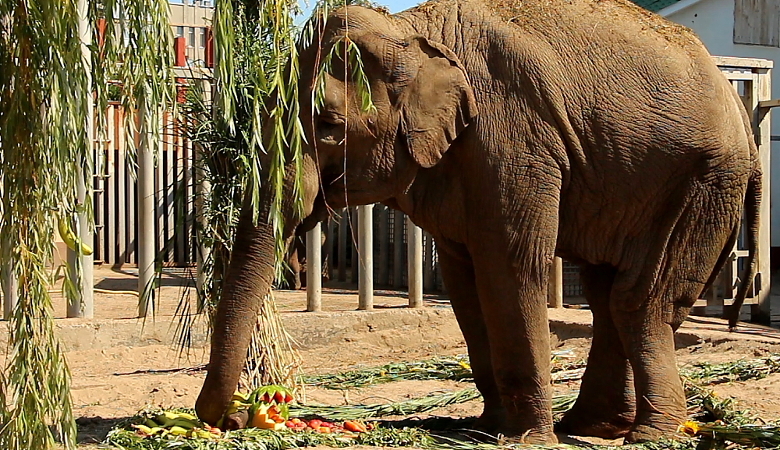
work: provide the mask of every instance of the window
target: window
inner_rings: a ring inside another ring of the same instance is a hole
[[[733,42],[737,44],[759,45],[764,46],[780,47],[780,3],[776,0],[735,0],[734,17],[734,29]]]
[[[202,27],[200,29],[199,27],[200,44],[200,48],[205,48],[206,44],[206,29]]]
[[[189,27],[189,45],[190,47],[194,47],[195,45],[195,27]]]
[[[183,37],[184,35],[184,27],[182,26],[177,26],[176,29],[176,37]]]

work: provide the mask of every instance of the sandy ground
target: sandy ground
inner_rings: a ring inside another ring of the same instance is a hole
[[[95,298],[95,320],[57,319],[61,334],[66,341],[68,363],[73,376],[72,387],[74,410],[80,426],[79,442],[85,448],[94,448],[111,426],[146,406],[193,407],[205,374],[202,368],[208,357],[204,339],[194,341],[194,346],[184,353],[171,340],[177,319],[173,317],[180,299],[189,292],[187,275],[183,273],[166,276],[158,296],[154,322],[169,331],[167,337],[134,340],[133,333],[143,334],[140,321],[134,319],[137,299],[131,295],[100,293]],[[286,291],[276,293],[278,308],[299,339],[304,372],[308,374],[338,372],[362,366],[380,365],[395,361],[414,361],[438,355],[458,355],[466,352],[465,344],[446,302],[440,296],[426,296],[426,312],[414,315],[405,307],[405,293],[380,292],[375,301],[377,313],[353,313],[357,305],[355,292],[337,286],[326,289],[323,301],[325,313],[305,313],[305,293]],[[744,334],[726,333],[722,322],[693,318],[678,345],[678,360],[681,365],[704,361],[719,362],[758,357],[780,351],[780,335],[776,330],[755,328]],[[351,403],[376,403],[422,396],[435,391],[461,389],[470,384],[445,381],[404,381],[344,392],[307,388],[307,402],[336,405]],[[741,406],[752,409],[766,420],[780,420],[780,377],[780,373],[761,380],[719,385],[714,388],[719,395],[735,397]],[[565,325],[553,341],[554,350],[570,350],[574,360],[585,358],[590,344],[586,331],[589,312],[580,310],[555,310],[555,318]],[[96,287],[107,290],[134,291],[136,280],[133,274],[100,269],[95,272]],[[475,401],[435,411],[436,415],[466,417],[479,414],[482,405]],[[111,334],[85,342],[68,342],[70,330],[86,327],[91,334]],[[117,345],[119,329],[108,327],[119,323],[130,324],[131,332],[124,345]],[[556,394],[577,389],[578,382],[555,386]],[[55,310],[58,317],[65,316],[65,304],[55,295]],[[330,333],[331,328],[340,328],[339,333]]]

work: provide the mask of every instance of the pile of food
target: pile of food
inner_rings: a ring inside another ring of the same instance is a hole
[[[396,403],[334,406],[303,405],[296,403],[292,392],[282,386],[263,386],[247,394],[236,393],[226,414],[217,427],[209,427],[187,411],[143,410],[128,423],[120,425],[109,433],[105,444],[128,450],[158,450],[174,448],[178,450],[279,450],[315,446],[345,447],[354,446],[411,447],[425,449],[469,450],[506,450],[506,446],[453,434],[453,429],[470,428],[462,420],[442,417],[408,418],[413,415],[479,398],[478,392],[472,388],[433,394]],[[749,412],[738,409],[732,399],[719,397],[707,387],[736,380],[758,379],[780,371],[780,354],[753,360],[714,364],[700,364],[682,369],[688,402],[689,420],[681,424],[675,440],[631,446],[643,450],[693,450],[697,448],[718,449],[780,448],[780,424],[766,423]],[[330,375],[323,375],[305,380],[306,384],[337,390],[405,380],[438,379],[471,379],[470,367],[464,358],[439,359],[390,365]],[[583,361],[563,362],[553,360],[553,383],[562,383],[580,377]],[[577,395],[576,391],[553,397],[553,411],[557,417],[571,407]],[[583,447],[560,444],[556,448],[578,449]],[[381,421],[392,416],[397,420]],[[585,446],[591,450],[596,446]]]
[[[373,423],[356,420],[348,420],[333,422],[318,418],[307,418],[290,417],[290,405],[294,400],[292,392],[284,386],[271,385],[260,387],[247,394],[238,392],[234,394],[228,410],[216,428],[201,421],[191,413],[184,411],[143,411],[131,426],[139,437],[165,437],[174,438],[179,437],[209,439],[220,439],[225,435],[220,427],[225,427],[229,430],[244,428],[254,428],[262,430],[305,432],[328,434],[337,434],[349,438],[355,438],[357,433],[365,433],[376,428]],[[237,416],[243,420],[237,424],[229,424],[227,419]]]

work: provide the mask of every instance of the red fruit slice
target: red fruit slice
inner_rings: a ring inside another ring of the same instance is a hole
[[[285,393],[284,401],[285,403],[289,403],[293,401],[294,400],[293,396],[289,393]]]
[[[274,394],[274,397],[273,397],[277,404],[278,403],[283,403],[285,398],[285,397],[284,393],[280,391],[276,391]]]
[[[262,400],[263,398],[263,402],[267,403],[271,403],[270,402],[272,398],[267,391],[263,395]]]

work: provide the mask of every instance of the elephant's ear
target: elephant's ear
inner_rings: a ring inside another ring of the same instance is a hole
[[[409,41],[402,57],[405,61],[398,64],[406,69],[399,72],[413,76],[398,80],[403,87],[399,97],[401,109],[400,130],[413,159],[424,168],[432,167],[439,161],[459,134],[477,114],[476,101],[465,70],[456,55],[444,45],[416,36]],[[417,71],[407,65],[418,63]]]

